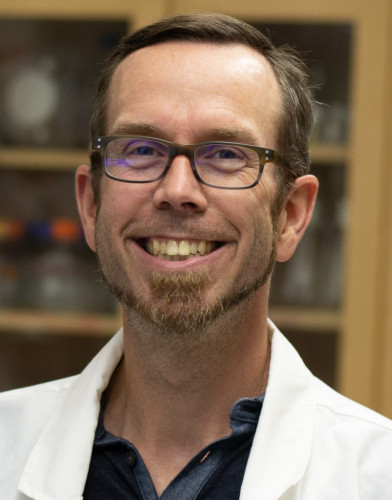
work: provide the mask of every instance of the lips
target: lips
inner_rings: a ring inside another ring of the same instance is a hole
[[[202,240],[197,241],[184,239],[180,240],[170,239],[158,239],[153,238],[144,240],[144,248],[150,255],[172,261],[184,260],[188,258],[207,255],[217,248],[218,244],[217,242]]]

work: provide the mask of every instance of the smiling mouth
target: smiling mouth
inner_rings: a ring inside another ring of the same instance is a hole
[[[142,246],[150,255],[167,260],[174,261],[186,260],[188,258],[204,256],[209,254],[221,245],[221,243],[203,240],[198,241],[169,239],[165,240],[152,238],[143,240]]]

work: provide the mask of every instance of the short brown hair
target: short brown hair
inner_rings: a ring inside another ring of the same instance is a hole
[[[174,41],[206,42],[219,44],[238,43],[254,49],[264,56],[273,69],[279,86],[283,103],[278,132],[278,150],[295,169],[300,176],[309,172],[310,163],[309,156],[309,138],[313,122],[312,99],[304,64],[293,49],[287,46],[276,48],[268,38],[254,27],[240,20],[221,14],[191,14],[177,16],[159,21],[122,38],[119,44],[107,61],[98,84],[98,89],[94,103],[91,124],[91,136],[106,135],[106,117],[109,87],[113,75],[120,62],[130,54],[142,48],[164,42]],[[282,169],[277,169],[281,186],[277,202],[278,207],[282,203],[293,178]],[[93,184],[95,196],[98,202],[101,171],[99,159],[93,157],[91,161],[93,173]]]

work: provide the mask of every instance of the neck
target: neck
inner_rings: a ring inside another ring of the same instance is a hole
[[[270,349],[267,333],[266,312],[253,300],[218,319],[206,332],[191,337],[158,332],[149,324],[131,312],[127,313],[124,324],[124,358],[109,386],[107,404],[105,411],[105,427],[111,432],[132,442],[138,449],[147,464],[149,456],[156,457],[164,450],[171,450],[178,461],[178,471],[199,451],[210,443],[230,433],[229,418],[230,410],[234,402],[243,397],[254,397],[263,393],[267,383]],[[148,466],[151,474],[154,466],[152,459]]]

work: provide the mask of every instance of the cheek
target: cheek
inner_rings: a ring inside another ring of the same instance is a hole
[[[248,212],[251,223],[251,227],[255,258],[263,260],[273,252],[275,252],[276,241],[277,237],[277,220],[274,220],[271,209],[273,201],[271,194],[272,189],[267,189],[266,184],[260,184],[259,189],[257,192],[256,201]]]
[[[102,194],[99,215],[106,223],[118,227],[133,219],[136,215],[139,209],[148,202],[151,202],[151,195],[146,185],[136,185],[109,180]]]
[[[253,227],[253,231],[254,253],[256,254],[256,258],[264,259],[266,255],[270,255],[270,254],[274,249],[276,238],[276,230],[273,223],[270,212],[263,210],[259,214],[254,223]]]
[[[95,241],[96,249],[99,255],[100,260],[107,258],[110,254],[118,252],[118,249],[114,250],[120,240],[122,230],[126,222],[124,217],[127,212],[129,212],[121,201],[121,198],[115,190],[107,189],[101,199],[99,211],[97,213],[95,227]]]
[[[258,197],[254,197],[251,204],[250,200],[232,201],[229,218],[235,226],[240,236],[238,248],[238,252],[252,264],[263,261],[266,255],[270,255],[276,233],[271,216],[270,207]]]
[[[241,229],[246,229],[249,234],[255,239],[261,237],[260,234],[264,234],[271,229],[272,225],[271,214],[272,199],[271,192],[272,190],[267,188],[265,184],[260,182],[256,187],[247,191],[245,197],[240,200],[233,200],[231,204],[233,216],[238,218],[239,220],[238,224]]]

